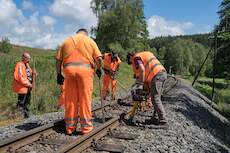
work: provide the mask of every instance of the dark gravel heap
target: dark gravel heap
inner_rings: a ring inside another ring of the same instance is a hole
[[[167,152],[172,153],[176,152],[183,153],[191,152],[200,153],[208,152],[213,153],[230,153],[230,124],[228,120],[221,115],[205,102],[203,96],[198,92],[193,89],[183,81],[179,80],[176,86],[165,94],[163,98],[164,100],[164,105],[167,113],[168,121],[168,129],[151,129],[152,126],[148,125],[144,126],[130,126],[122,125],[115,131],[125,132],[138,135],[138,138],[134,140],[122,140],[111,138],[108,136],[103,138],[101,142],[113,144],[117,144],[125,146],[125,152],[140,153],[140,152],[155,153],[165,153]],[[152,114],[152,111],[144,113],[140,113],[135,117],[137,121],[143,122],[143,119],[149,119]],[[91,148],[83,152],[88,153],[96,152]]]

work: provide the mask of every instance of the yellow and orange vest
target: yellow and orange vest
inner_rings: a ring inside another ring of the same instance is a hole
[[[135,61],[133,61],[137,58],[141,60],[142,61],[145,68],[145,77],[144,75],[145,81],[146,83],[150,83],[152,79],[157,73],[161,71],[165,71],[166,72],[165,68],[163,66],[155,56],[149,51],[142,51],[144,52],[140,52],[135,54],[134,55],[132,59],[132,65],[133,71],[136,77],[140,76],[139,75],[139,71],[135,64]]]

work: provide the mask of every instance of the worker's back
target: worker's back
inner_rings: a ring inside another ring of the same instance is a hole
[[[63,56],[63,60],[64,64],[68,62],[76,62],[76,61],[84,63],[91,63],[91,65],[94,61],[95,53],[95,42],[90,38],[89,37],[82,34],[77,34],[73,36],[66,39],[61,49],[62,51]]]

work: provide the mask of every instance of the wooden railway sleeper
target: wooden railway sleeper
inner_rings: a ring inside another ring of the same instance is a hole
[[[106,151],[116,153],[123,153],[125,149],[126,148],[122,145],[118,144],[110,144],[101,142],[101,143],[96,142],[96,141],[94,138],[91,143],[91,146],[94,150],[99,151]]]

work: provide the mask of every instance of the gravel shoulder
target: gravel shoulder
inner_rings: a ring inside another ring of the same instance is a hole
[[[200,96],[198,92],[182,80],[179,80],[175,86],[165,94],[163,98],[168,120],[168,129],[154,129],[137,126],[127,126],[123,124],[115,131],[125,132],[139,135],[135,140],[123,140],[111,138],[108,135],[100,140],[103,142],[114,144],[121,144],[126,147],[125,152],[130,152],[135,153],[144,152],[149,153],[153,152],[160,153],[171,153],[175,152],[182,153],[202,153],[230,153],[230,122],[218,112],[214,109]],[[21,133],[30,129],[30,128],[53,122],[54,120],[63,118],[63,112],[56,112],[32,117],[18,124],[0,128],[0,140],[3,140],[14,135]],[[136,120],[142,121],[145,119],[149,119],[152,114],[152,110],[144,113],[140,113],[135,116]],[[83,152],[88,153],[96,152],[91,147]],[[97,98],[93,104],[95,108],[100,104]]]

